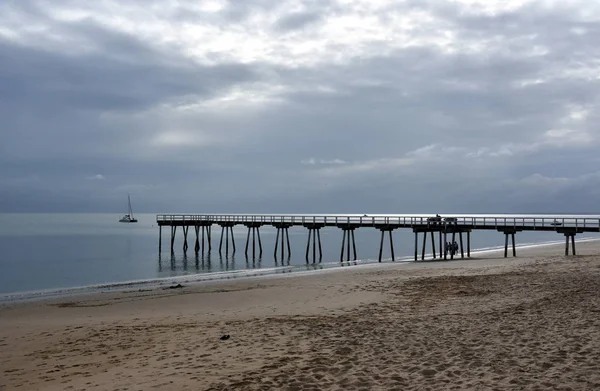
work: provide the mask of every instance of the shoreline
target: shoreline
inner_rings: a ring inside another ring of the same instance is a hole
[[[338,261],[303,265],[292,265],[266,268],[262,269],[242,269],[233,271],[202,273],[178,276],[113,282],[81,286],[65,287],[34,291],[23,291],[0,294],[0,307],[6,304],[57,299],[85,295],[114,292],[132,292],[142,290],[165,288],[175,284],[186,284],[190,286],[230,282],[237,281],[256,280],[292,276],[317,275],[323,273],[352,269],[372,268],[377,269],[388,265],[411,264],[421,264],[425,262],[454,262],[474,259],[482,255],[498,253],[504,251],[504,246],[496,246],[471,250],[471,258],[459,258],[443,260],[433,258],[431,253],[427,253],[425,260],[415,262],[413,256],[399,257],[394,261],[387,259],[380,263],[374,259],[360,260],[342,263]],[[547,241],[536,243],[525,243],[515,246],[518,251],[565,245],[563,241]],[[600,238],[586,237],[577,240],[577,244],[600,241]],[[512,259],[510,255],[507,259]]]

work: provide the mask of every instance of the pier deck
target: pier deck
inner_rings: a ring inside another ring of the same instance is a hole
[[[292,226],[303,226],[311,224],[317,224],[330,227],[337,227],[348,225],[376,228],[380,226],[393,226],[397,228],[424,228],[439,224],[447,226],[453,225],[457,227],[468,228],[474,230],[502,230],[506,228],[516,228],[523,230],[560,231],[565,228],[570,229],[576,229],[580,232],[600,232],[600,215],[467,215],[444,215],[438,220],[435,215],[319,215],[277,214],[262,215],[248,214],[171,214],[158,214],[157,223],[164,226],[194,226],[202,223],[245,225],[251,223],[275,226],[281,224],[288,224]]]
[[[515,241],[515,233],[523,231],[554,231],[566,237],[565,255],[569,254],[569,243],[575,256],[575,234],[587,232],[600,232],[600,215],[433,215],[429,214],[417,215],[320,214],[305,215],[301,214],[160,214],[155,217],[159,228],[159,252],[161,247],[163,226],[171,227],[171,252],[173,248],[177,227],[182,227],[184,234],[184,251],[187,251],[187,234],[190,227],[194,227],[196,234],[195,252],[204,251],[206,235],[209,251],[211,247],[211,227],[216,224],[222,228],[219,249],[221,253],[225,236],[225,252],[229,252],[230,234],[234,253],[235,245],[232,226],[242,225],[248,228],[248,234],[246,242],[246,256],[252,232],[252,248],[255,255],[256,237],[262,255],[262,243],[260,237],[260,228],[264,226],[274,226],[277,230],[274,255],[277,256],[279,244],[282,258],[285,254],[285,245],[287,241],[288,257],[290,250],[288,229],[295,226],[307,228],[309,232],[306,255],[308,261],[312,235],[313,263],[316,259],[316,245],[318,241],[320,255],[321,253],[320,229],[326,227],[337,227],[344,231],[340,261],[344,259],[344,252],[346,249],[347,261],[351,259],[351,245],[356,260],[356,246],[354,240],[354,230],[360,228],[373,228],[381,230],[380,261],[382,254],[385,232],[389,234],[391,255],[394,260],[393,240],[391,232],[396,229],[411,229],[415,234],[415,261],[418,257],[418,241],[419,233],[423,234],[421,259],[424,259],[428,233],[431,237],[431,243],[434,259],[437,255],[434,232],[439,234],[439,256],[446,259],[449,252],[451,260],[458,251],[458,245],[455,241],[457,234],[460,240],[460,254],[464,258],[463,233],[467,236],[467,256],[470,256],[470,235],[473,230],[495,230],[505,234],[505,258],[508,254],[508,242],[511,237],[513,256],[516,256]],[[200,246],[200,230],[203,234]],[[447,241],[450,233],[452,241]],[[454,249],[447,250],[454,244]]]

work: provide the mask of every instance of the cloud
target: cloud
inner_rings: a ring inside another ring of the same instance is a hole
[[[310,158],[301,161],[301,164],[306,165],[340,165],[347,164],[349,163],[345,161],[340,159],[320,159]]]
[[[147,210],[184,206],[188,210],[257,210],[277,204],[283,212],[344,205],[361,209],[375,202],[381,210],[464,208],[474,211],[500,204],[504,210],[525,208],[529,199],[543,199],[547,205],[559,205],[561,181],[547,181],[547,187],[532,185],[546,178],[583,178],[599,163],[596,153],[600,79],[597,68],[600,7],[587,1],[400,1],[281,1],[253,0],[241,3],[219,0],[199,3],[194,1],[146,2],[7,0],[0,15],[0,113],[3,120],[0,148],[0,183],[12,184],[0,190],[0,205],[7,210],[43,209],[44,201],[19,195],[38,190],[55,210],[75,205],[83,210],[106,209],[123,203],[116,191],[132,190],[142,194]],[[598,182],[590,178],[589,186],[577,181],[589,207]],[[105,190],[102,181],[85,180],[99,171],[115,186]],[[64,193],[81,201],[60,202]],[[504,200],[501,185],[510,189],[511,196]]]

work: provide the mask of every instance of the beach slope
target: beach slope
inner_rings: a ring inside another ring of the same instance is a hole
[[[578,257],[564,257],[559,246],[519,251],[519,258],[505,260],[497,253],[485,254],[471,260],[357,267],[305,275],[242,280],[165,289],[104,293],[25,303],[4,304],[0,309],[0,390],[195,390],[268,389],[311,390],[322,389],[449,390],[470,389],[585,390],[600,389],[600,242],[580,243]]]

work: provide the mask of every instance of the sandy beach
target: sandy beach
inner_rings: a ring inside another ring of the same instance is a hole
[[[587,390],[600,389],[600,242],[579,243],[577,257],[563,257],[563,246],[519,250],[519,258],[501,259],[501,253],[483,254],[465,261],[388,264],[298,275],[220,282],[179,288],[91,294],[34,302],[5,304],[0,307],[0,390],[229,390],[233,389],[334,390],[358,389],[405,390]]]

